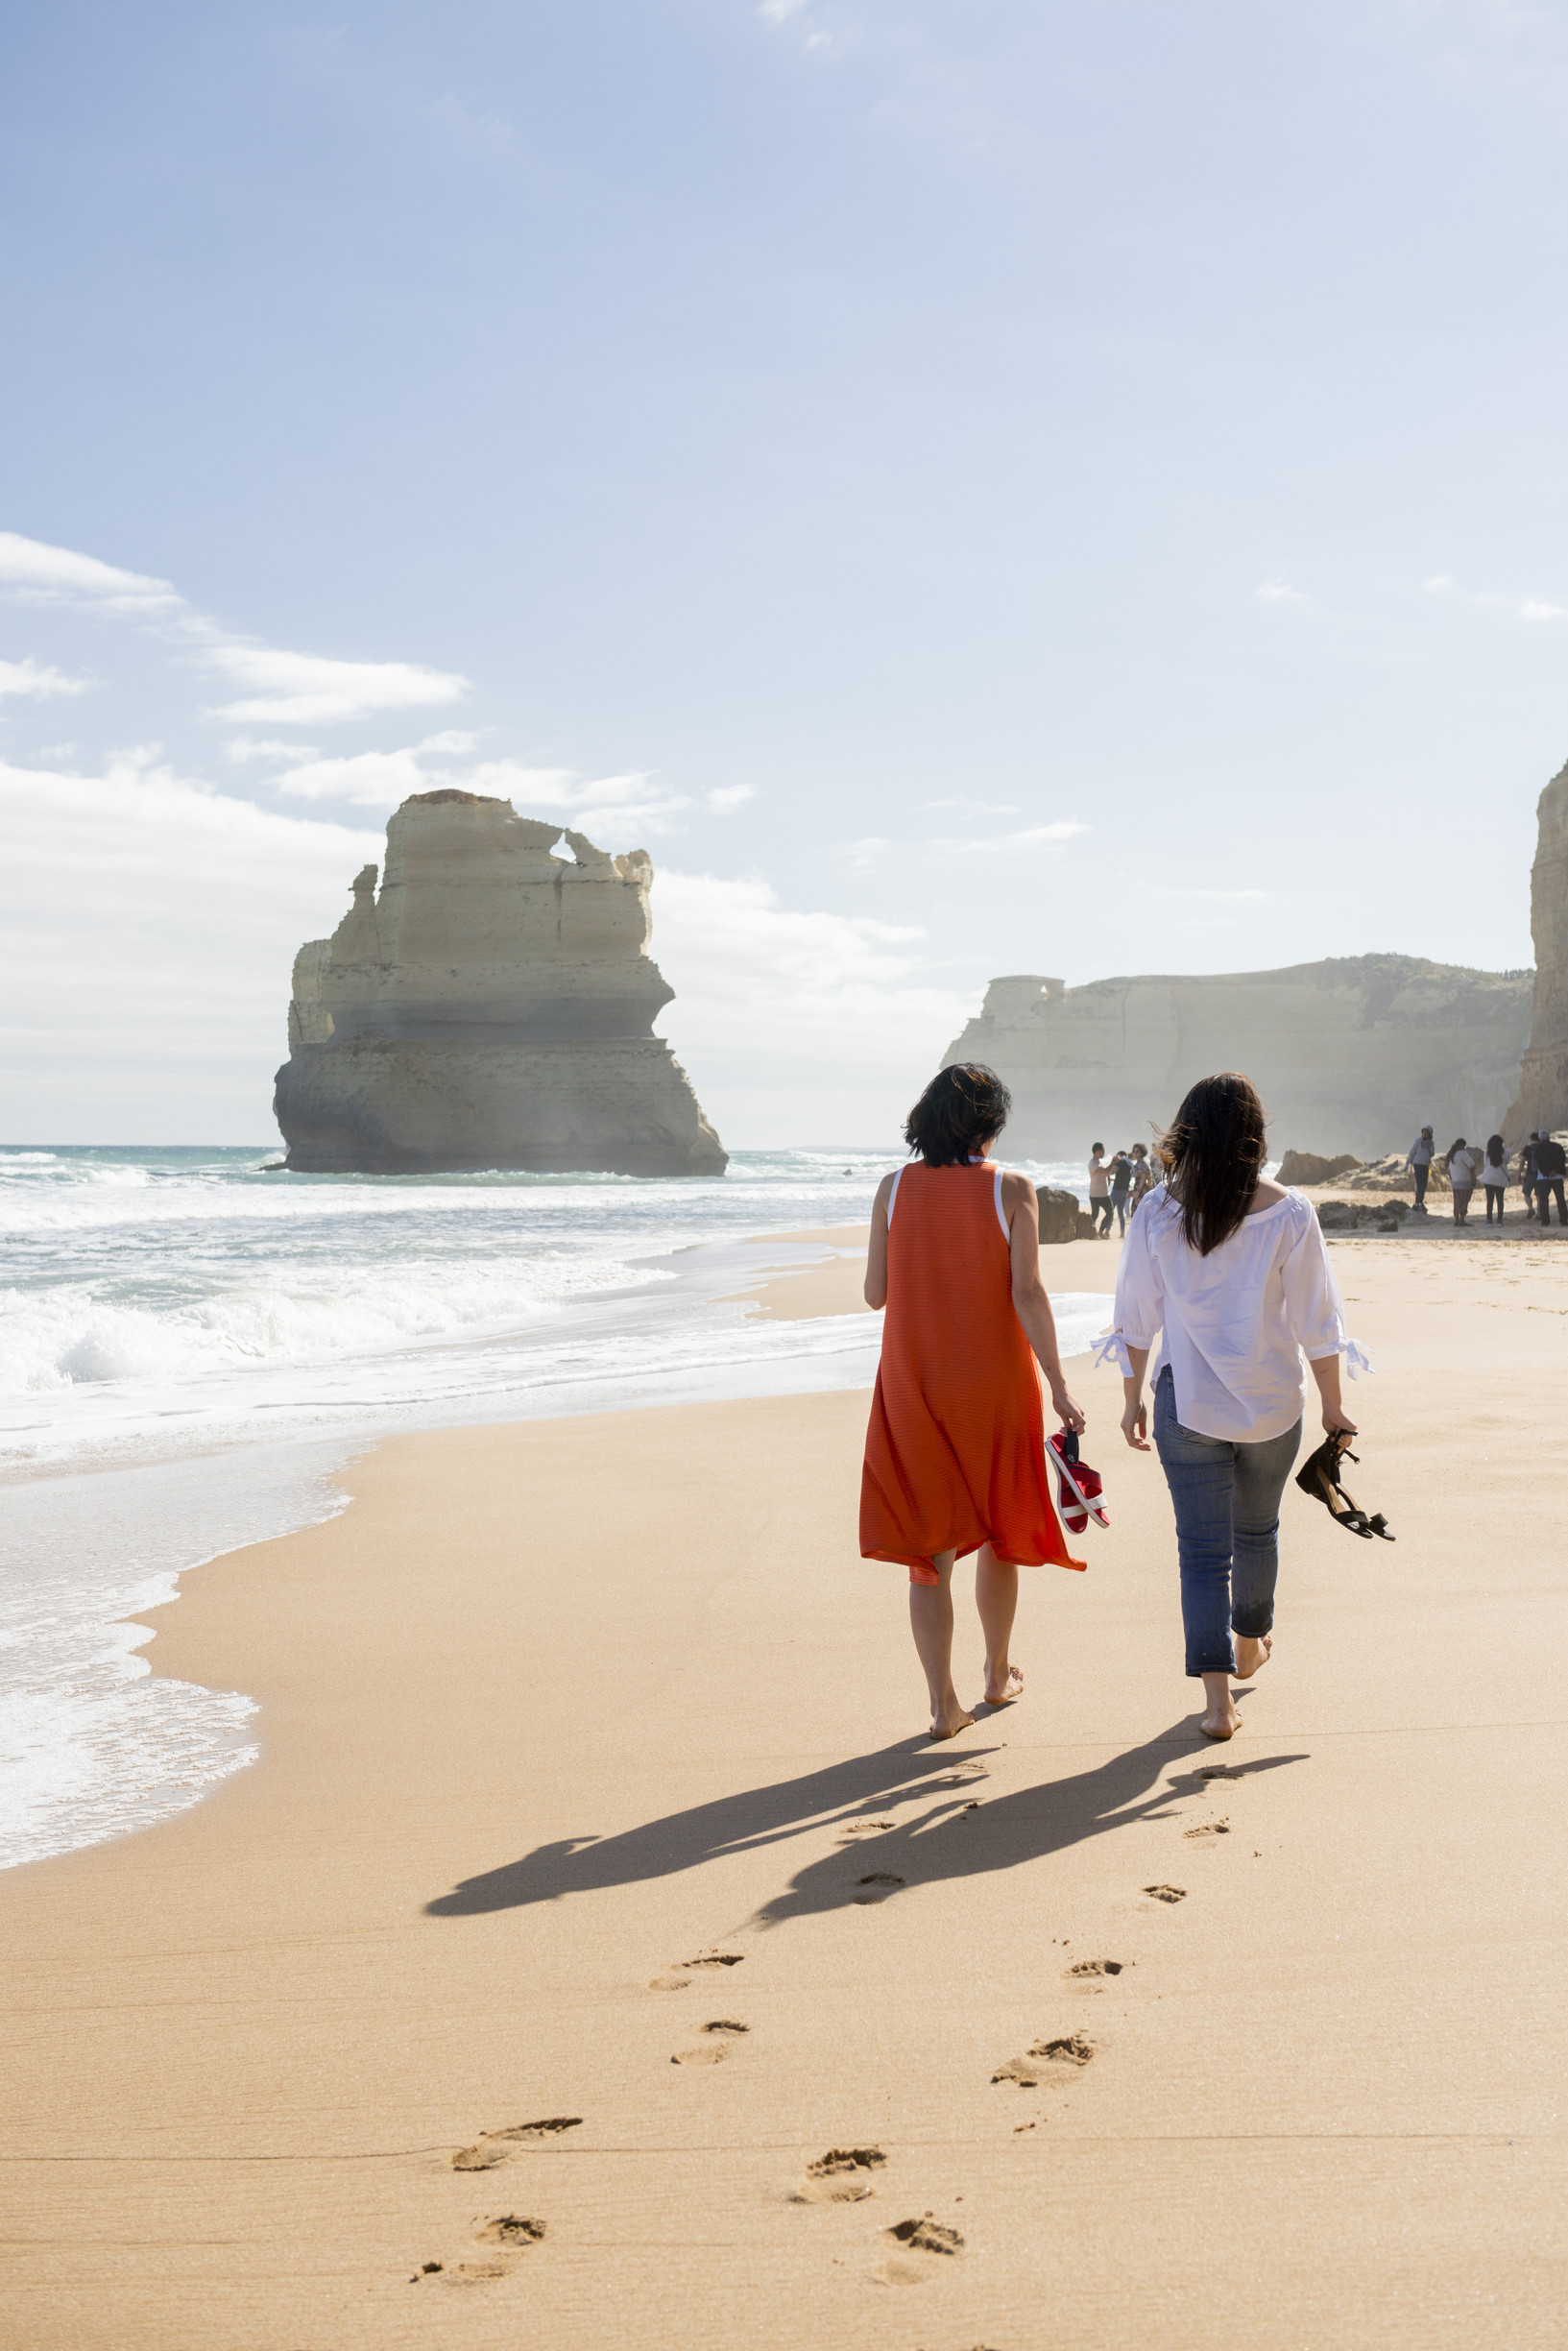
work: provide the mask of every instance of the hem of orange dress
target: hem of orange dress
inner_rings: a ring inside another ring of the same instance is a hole
[[[912,1577],[923,1584],[938,1580],[930,1564],[931,1554],[920,1556],[862,1548],[860,1556],[864,1559],[903,1565],[909,1569]],[[1053,1564],[1076,1572],[1085,1572],[1089,1562],[1065,1554],[1058,1557],[1016,1560],[1009,1563],[1030,1567]],[[955,1550],[955,1558],[960,1560],[971,1556],[992,1538],[982,1537]]]

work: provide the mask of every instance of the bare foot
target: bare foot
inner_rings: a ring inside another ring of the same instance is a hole
[[[1015,1703],[1024,1694],[1024,1677],[1020,1668],[1011,1664],[1000,1692],[987,1687],[984,1702],[995,1707]]]
[[[952,1714],[932,1722],[929,1735],[933,1741],[945,1740],[955,1735],[965,1728],[972,1726],[977,1718],[972,1714],[959,1709]]]
[[[1242,1683],[1251,1681],[1268,1660],[1271,1654],[1272,1635],[1266,1635],[1255,1638],[1236,1636],[1237,1669],[1235,1678]]]
[[[1205,1735],[1214,1740],[1228,1740],[1240,1726],[1240,1718],[1232,1697],[1229,1673],[1206,1672],[1202,1676],[1206,1705],[1198,1725]]]

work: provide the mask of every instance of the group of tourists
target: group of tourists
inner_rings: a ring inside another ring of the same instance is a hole
[[[1146,1144],[1136,1143],[1126,1151],[1118,1151],[1107,1163],[1103,1143],[1094,1143],[1088,1164],[1090,1212],[1098,1234],[1110,1235],[1113,1213],[1118,1221],[1119,1236],[1125,1236],[1128,1217],[1156,1181]]]
[[[886,1319],[865,1449],[859,1524],[860,1554],[906,1567],[913,1641],[929,1685],[932,1738],[952,1737],[976,1720],[954,1688],[952,1579],[957,1558],[977,1554],[975,1595],[985,1647],[984,1703],[1001,1708],[1023,1697],[1025,1678],[1010,1653],[1020,1565],[1077,1567],[1050,1496],[1048,1458],[1075,1463],[1087,1418],[1067,1389],[1049,1300],[1040,1272],[1038,1205],[1032,1183],[991,1158],[1011,1108],[1006,1085],[981,1063],[943,1069],[908,1115],[909,1162],[881,1181],[874,1202],[864,1296]],[[1156,1147],[1157,1164],[1120,1262],[1114,1325],[1100,1351],[1122,1370],[1122,1433],[1135,1454],[1150,1451],[1146,1381],[1152,1384],[1152,1440],[1173,1502],[1187,1674],[1203,1684],[1202,1733],[1227,1740],[1240,1725],[1231,1681],[1252,1679],[1271,1654],[1281,1495],[1300,1444],[1310,1379],[1328,1437],[1339,1444],[1356,1433],[1340,1400],[1340,1360],[1366,1362],[1346,1333],[1340,1296],[1311,1203],[1268,1179],[1265,1109],[1246,1078],[1226,1073],[1194,1085]],[[1091,1195],[1116,1204],[1116,1176],[1095,1146],[1105,1190]],[[1045,1392],[1061,1428],[1047,1441]]]
[[[1547,1225],[1552,1199],[1556,1200],[1559,1226],[1568,1221],[1564,1206],[1564,1180],[1568,1168],[1563,1146],[1544,1130],[1531,1132],[1511,1158],[1501,1133],[1491,1134],[1483,1150],[1459,1137],[1445,1153],[1436,1154],[1433,1128],[1425,1126],[1407,1156],[1406,1166],[1413,1176],[1416,1207],[1424,1207],[1433,1163],[1440,1164],[1450,1182],[1455,1224],[1465,1225],[1477,1182],[1484,1188],[1487,1225],[1503,1226],[1507,1188],[1511,1180],[1522,1189],[1527,1218]]]

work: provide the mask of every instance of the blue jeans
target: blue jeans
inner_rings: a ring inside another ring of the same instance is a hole
[[[1301,1442],[1302,1421],[1280,1437],[1258,1442],[1236,1442],[1205,1437],[1183,1427],[1176,1418],[1170,1366],[1163,1369],[1154,1394],[1153,1437],[1170,1492],[1176,1519],[1187,1675],[1235,1672],[1232,1632],[1255,1639],[1271,1630],[1278,1565],[1278,1504]]]

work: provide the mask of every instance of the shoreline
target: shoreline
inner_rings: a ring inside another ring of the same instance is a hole
[[[1554,2242],[1566,2168],[1556,2089],[1567,2051],[1551,1962],[1567,1921],[1537,1815],[1568,1755],[1555,1707],[1521,1703],[1515,1657],[1534,1659],[1549,1693],[1564,1658],[1562,1518],[1549,1439],[1568,1274],[1403,1250],[1357,1253],[1346,1304],[1381,1373],[1350,1390],[1369,1433],[1354,1489],[1390,1515],[1398,1544],[1360,1545],[1288,1488],[1279,1649],[1228,1748],[1203,1742],[1180,1664],[1170,1515],[1157,1471],[1108,1445],[1118,1384],[1084,1368],[1084,1402],[1113,1519],[1084,1577],[1028,1571],[1019,1627],[1028,1695],[941,1748],[926,1740],[899,1572],[858,1561],[853,1536],[864,1399],[847,1391],[397,1436],[352,1466],[340,1516],[207,1563],[156,1618],[157,1672],[257,1692],[262,1760],[162,1826],[0,1876],[8,2006],[4,2269],[18,2351],[209,2351],[214,2342],[335,2351],[543,2339],[643,2349],[1034,2342],[1042,2320],[1067,2351],[1193,2345],[1544,2345],[1561,2317]],[[832,2147],[875,2149],[857,2201],[822,2200],[808,2166]],[[1215,2304],[1214,2258],[1236,2242],[1268,2246],[1266,2286]],[[933,2251],[887,2233],[925,2214],[961,2243]],[[1380,1635],[1375,1660],[1346,1672],[1345,1628]],[[1030,2048],[1078,2037],[1087,2058],[1033,2062]],[[483,2234],[512,2217],[543,2224],[539,2242]],[[1489,1498],[1484,1533],[1472,1521],[1478,1453]],[[967,1621],[959,1642],[967,1692],[978,1651]],[[532,2140],[496,2134],[581,2116]]]

